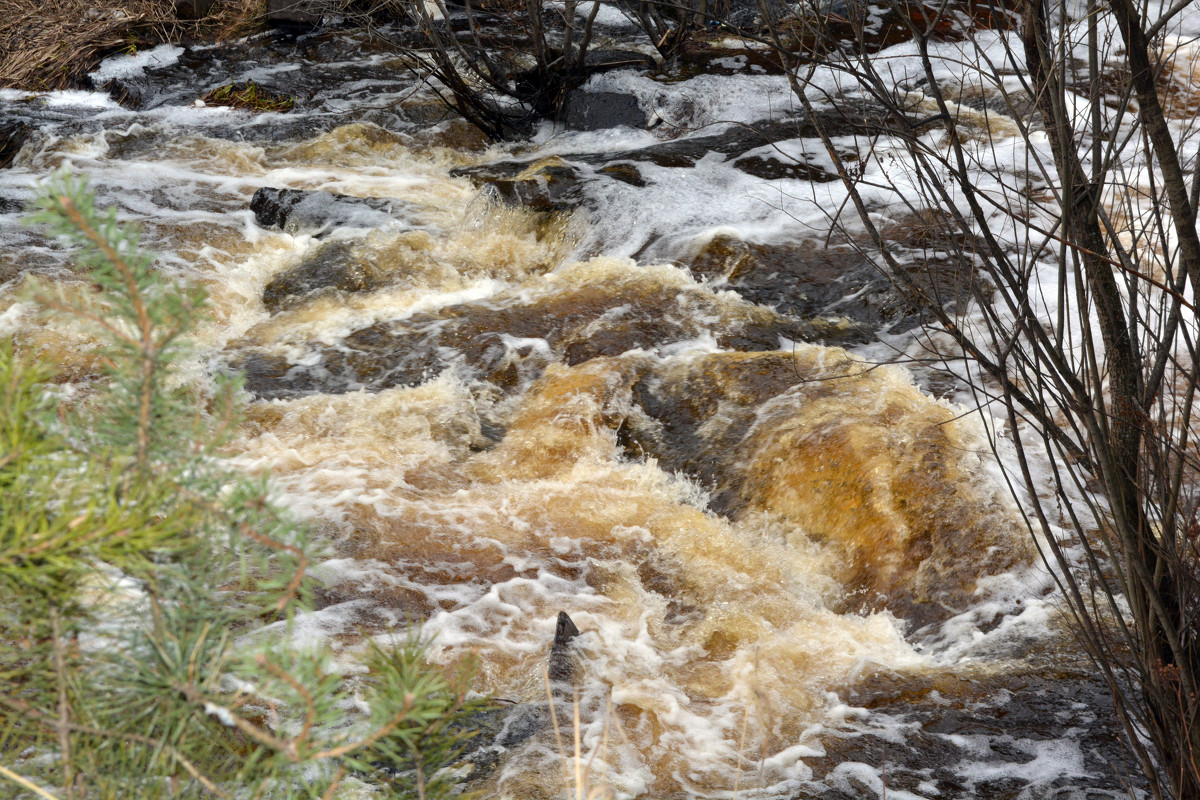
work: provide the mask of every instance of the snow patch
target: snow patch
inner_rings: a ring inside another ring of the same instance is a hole
[[[95,86],[101,86],[111,80],[119,78],[127,78],[141,75],[145,69],[168,66],[177,62],[186,49],[177,45],[163,44],[148,50],[142,50],[132,54],[122,54],[105,59],[94,72],[88,74]]]

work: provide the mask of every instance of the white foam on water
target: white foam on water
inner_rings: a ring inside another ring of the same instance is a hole
[[[26,165],[0,178],[6,189],[67,162],[90,174],[103,202],[117,202],[123,218],[141,221],[166,270],[212,287],[214,315],[199,331],[201,354],[188,376],[202,385],[227,346],[242,339],[312,366],[312,345],[336,346],[357,329],[455,308],[531,306],[578,286],[653,283],[703,315],[696,336],[570,367],[553,363],[533,386],[509,397],[448,371],[422,385],[252,403],[231,462],[251,472],[270,471],[279,503],[327,534],[333,554],[313,568],[329,605],[297,619],[292,635],[298,643],[332,648],[341,671],[359,670],[360,630],[384,643],[402,637],[407,623],[421,620],[441,664],[479,654],[482,689],[527,702],[544,696],[541,674],[559,610],[569,611],[578,626],[585,758],[608,747],[602,772],[618,797],[729,796],[740,773],[739,793],[759,797],[800,794],[831,731],[867,725],[873,717],[836,694],[877,672],[933,676],[1016,649],[1013,643],[1053,642],[1049,575],[1028,565],[978,579],[969,602],[920,650],[905,638],[905,624],[887,612],[841,609],[843,552],[776,508],[730,519],[707,512],[711,488],[627,455],[617,434],[631,413],[634,380],[717,355],[716,326],[749,306],[669,264],[638,265],[624,256],[687,258],[716,234],[760,241],[821,238],[847,199],[842,183],[755,179],[713,153],[685,169],[637,161],[644,189],[612,181],[588,187],[593,213],[577,249],[605,257],[574,261],[567,246],[541,241],[531,220],[478,202],[475,188],[376,129],[351,125],[302,143],[253,145],[196,135],[188,127],[218,124],[242,112],[188,106],[123,117],[121,128],[53,140]],[[246,206],[260,185],[398,198],[412,206],[421,241],[379,233],[364,246],[439,266],[368,293],[313,299],[271,316],[260,303],[264,285],[320,248],[321,241],[259,229]],[[706,76],[670,85],[615,71],[592,78],[588,89],[625,92],[694,136],[796,112],[784,76]],[[919,396],[907,371],[883,367],[810,434],[829,435],[854,414],[868,421],[902,399],[941,424],[965,409]],[[1028,769],[987,760],[987,741],[962,740],[978,754],[960,765],[969,779],[1087,777],[1082,755],[1072,741],[1010,741],[1030,757]],[[1000,470],[981,429],[946,424],[956,430],[954,467],[967,476],[963,497],[998,526],[1012,524]],[[557,784],[558,755],[543,737],[524,748],[496,780],[497,796],[531,796]],[[547,125],[533,142],[536,155],[621,151],[660,141],[648,131],[561,132]],[[866,167],[864,193],[870,207],[885,211],[919,184],[898,168],[901,145],[881,139]],[[1000,193],[1006,165],[1028,163],[1027,146],[1046,156],[1044,141],[1007,140],[979,142],[980,190]],[[825,399],[787,395],[764,404],[752,423],[768,454],[772,430],[791,435]],[[966,81],[979,54],[956,42],[933,44],[938,79]],[[846,792],[882,791],[878,767],[847,761],[824,780]],[[96,93],[49,93],[45,103],[115,111],[113,101]],[[915,49],[901,44],[884,54],[904,81],[921,76]],[[0,313],[0,331],[28,336],[35,324],[20,302]],[[791,140],[778,149],[829,169],[828,157],[814,140]],[[153,65],[150,52],[106,63],[98,75],[133,75]],[[842,351],[799,345],[822,371],[842,362]],[[508,347],[548,352],[545,338],[508,336]],[[846,89],[845,77],[819,71],[812,90]],[[879,734],[901,746],[913,728],[898,722]],[[1001,34],[982,33],[982,51],[998,57]],[[609,702],[622,734],[602,735]],[[996,226],[1015,245],[1027,232]],[[1040,308],[1052,315],[1055,295],[1046,291]],[[904,426],[891,417],[880,439]],[[1049,268],[1037,276],[1048,287],[1055,276]],[[851,136],[837,146],[866,148]],[[630,309],[610,308],[610,323]],[[498,443],[484,423],[505,432]]]
[[[860,797],[864,788],[880,797],[891,797],[903,800],[933,800],[929,797],[886,786],[884,779],[877,768],[869,764],[847,761],[838,765],[826,779],[827,782],[844,792]]]
[[[0,335],[12,336],[24,323],[24,318],[35,311],[34,303],[26,302],[15,302],[0,313]]]
[[[997,744],[1004,744],[1022,751],[1032,759],[1018,763],[992,763],[982,760],[961,762],[957,768],[962,777],[974,782],[1004,778],[1012,778],[1040,783],[1048,783],[1056,779],[1086,778],[1091,774],[1084,768],[1084,759],[1078,743],[1067,739],[1046,740],[1013,739],[985,740],[981,737],[971,737],[970,746],[982,755],[990,754]],[[959,744],[964,737],[946,736]]]

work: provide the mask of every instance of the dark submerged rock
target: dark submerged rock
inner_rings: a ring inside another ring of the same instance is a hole
[[[103,84],[100,89],[107,92],[111,98],[123,107],[134,110],[141,109],[144,104],[146,90],[145,81],[139,77],[125,78],[112,78]]]
[[[176,14],[183,19],[197,20],[207,16],[216,0],[176,0],[175,5]]]
[[[767,49],[729,48],[719,41],[725,37],[723,33],[718,40],[697,37],[689,41],[673,60],[664,64],[655,74],[656,79],[666,83],[676,82],[704,75],[781,75],[786,73],[777,55]]]
[[[1040,667],[1025,665],[995,673],[970,676],[942,673],[911,675],[882,672],[866,676],[844,694],[849,705],[868,709],[872,714],[861,728],[836,733],[823,739],[824,754],[804,761],[814,772],[805,796],[823,800],[850,800],[876,794],[869,786],[855,785],[838,774],[838,766],[848,761],[869,764],[877,769],[885,762],[888,793],[904,791],[927,796],[993,798],[1056,798],[1076,795],[1089,798],[1137,796],[1143,793],[1146,783],[1123,749],[1119,728],[1112,721],[1112,697],[1099,676],[1079,665],[1061,662]],[[1045,770],[1022,769],[1036,760],[1040,750],[1058,744],[1078,752],[1080,766],[1089,776],[1046,774]],[[889,732],[902,725],[905,731],[903,747],[897,747]],[[979,776],[993,770],[997,777]]]
[[[462,723],[461,730],[473,732],[466,742],[460,760],[471,765],[470,781],[476,782],[493,771],[506,751],[521,744],[544,730],[550,724],[550,710],[547,701],[539,700],[498,706],[473,715]],[[571,652],[571,641],[581,634],[565,611],[560,612],[557,619],[555,635],[548,661],[548,673],[554,693],[559,701],[575,679],[576,666],[575,657]]]
[[[632,458],[654,457],[662,469],[686,473],[711,492],[710,509],[736,520],[757,512],[783,516],[801,526],[811,536],[845,550],[839,578],[846,587],[841,614],[884,608],[910,623],[915,638],[937,637],[940,624],[974,601],[980,577],[1002,573],[1032,558],[1019,541],[995,536],[999,520],[987,495],[979,495],[956,457],[962,447],[951,427],[954,413],[911,390],[896,389],[884,378],[839,352],[805,348],[795,352],[720,353],[663,365],[640,375],[632,386],[632,400],[639,412],[625,416],[617,436]]]
[[[770,19],[778,20],[783,18],[789,11],[787,3],[782,0],[730,0],[727,12],[722,21],[727,25],[742,31],[759,32],[765,29],[761,15],[760,1],[766,7]]]
[[[684,472],[714,492],[710,507],[719,513],[729,514],[737,510],[740,483],[732,476],[731,462],[736,459],[739,446],[754,420],[754,410],[768,400],[785,392],[799,380],[786,353],[774,358],[763,357],[723,365],[719,368],[697,369],[684,376],[669,378],[650,373],[644,376],[633,385],[633,400],[644,414],[631,416],[621,432],[621,441],[630,455],[639,458],[653,456],[667,470]],[[705,422],[722,412],[724,419],[715,437],[706,433]]]
[[[844,318],[850,323],[847,330],[835,338],[842,342],[870,340],[873,332],[893,319],[888,310],[896,303],[891,285],[865,256],[848,246],[828,248],[817,242],[791,242],[775,244],[752,243],[726,236],[718,236],[704,245],[689,263],[695,276],[724,282],[748,300],[773,306],[782,312],[806,319],[817,317]]]
[[[355,252],[353,245],[347,242],[336,242],[324,246],[311,257],[271,279],[264,289],[262,301],[268,310],[275,312],[309,295],[325,290],[352,292],[366,291],[378,287],[383,282],[369,263]]]
[[[570,286],[546,296],[527,298],[523,296],[452,306],[435,313],[416,314],[401,321],[383,321],[349,334],[335,346],[314,344],[302,363],[294,364],[276,354],[252,346],[233,352],[232,366],[246,373],[246,388],[258,397],[269,399],[299,396],[316,392],[338,393],[366,388],[373,391],[425,382],[453,365],[471,377],[485,380],[506,391],[514,391],[538,378],[550,362],[561,361],[573,365],[599,357],[618,355],[641,348],[650,349],[712,332],[721,346],[750,350],[776,349],[782,339],[813,339],[811,328],[752,305],[733,312],[724,311],[721,300],[698,288],[688,292],[632,276],[618,280]],[[529,341],[544,340],[546,347],[529,345]]]
[[[591,48],[586,54],[584,60],[585,70],[590,73],[604,72],[620,69],[651,69],[657,66],[656,60],[650,55],[637,51],[600,48]]]

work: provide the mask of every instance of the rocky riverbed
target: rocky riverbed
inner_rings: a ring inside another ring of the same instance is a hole
[[[558,797],[561,753],[544,719],[542,674],[564,610],[579,630],[567,646],[591,781],[616,797],[1024,798],[1125,796],[1130,784],[1106,690],[1081,661],[968,396],[938,372],[899,365],[915,344],[921,316],[873,265],[852,225],[838,226],[846,195],[813,125],[822,124],[848,156],[866,159],[874,107],[852,96],[817,108],[818,120],[796,109],[787,80],[754,42],[716,32],[683,58],[664,64],[613,7],[603,10],[598,51],[641,54],[593,74],[556,121],[543,122],[528,140],[495,145],[440,103],[403,55],[411,36],[402,29],[278,31],[226,46],[168,47],[105,62],[88,91],[0,92],[0,333],[58,367],[58,381],[83,393],[100,368],[88,332],[69,324],[38,324],[22,292],[31,276],[86,292],[61,248],[21,222],[32,184],[64,166],[89,175],[100,202],[140,225],[163,270],[209,290],[213,315],[201,328],[190,378],[201,389],[220,371],[244,371],[249,414],[229,456],[246,470],[269,472],[282,502],[324,535],[316,605],[295,634],[326,645],[348,670],[370,637],[397,637],[412,622],[434,637],[433,658],[449,667],[472,653],[480,658],[479,690],[513,701],[514,712],[493,719],[470,785],[490,797]],[[952,255],[973,243],[939,241],[928,218],[884,211],[883,236],[948,308],[965,304],[967,275]],[[199,99],[217,87],[251,82],[293,102],[290,111],[259,112],[212,105]],[[1002,138],[1005,122],[994,112],[977,123]]]

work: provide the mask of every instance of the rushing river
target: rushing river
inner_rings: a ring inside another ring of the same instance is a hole
[[[188,377],[202,387],[216,370],[246,371],[249,413],[230,455],[245,470],[269,472],[281,503],[323,534],[317,609],[301,619],[296,635],[328,646],[349,666],[368,637],[398,636],[412,622],[434,637],[433,660],[446,665],[477,655],[480,690],[520,702],[544,699],[543,671],[560,610],[582,631],[574,643],[582,749],[594,788],[630,797],[888,797],[1094,797],[1122,795],[1127,774],[1106,694],[1082,666],[980,423],[954,385],[886,361],[912,347],[913,316],[847,241],[830,236],[832,214],[845,200],[816,138],[743,139],[727,123],[785,122],[793,112],[787,82],[736,41],[706,69],[603,73],[589,87],[636,98],[648,126],[581,131],[546,124],[529,142],[494,147],[442,109],[381,39],[345,30],[188,51],[167,47],[106,63],[96,82],[117,78],[126,107],[104,92],[0,93],[0,121],[25,121],[32,131],[11,168],[0,172],[0,332],[58,367],[64,385],[85,387],[97,372],[92,340],[71,322],[38,323],[21,297],[24,278],[36,272],[72,291],[88,291],[66,268],[64,251],[20,220],[33,183],[65,165],[89,175],[100,200],[140,225],[163,270],[206,287],[212,303]],[[473,786],[489,797],[562,797],[560,747],[546,727],[512,746]],[[293,112],[257,114],[195,103],[209,87],[251,79],[297,97]],[[260,224],[249,204],[260,187],[317,190],[381,203],[310,194],[278,230]],[[623,47],[619,18],[604,31]]]

